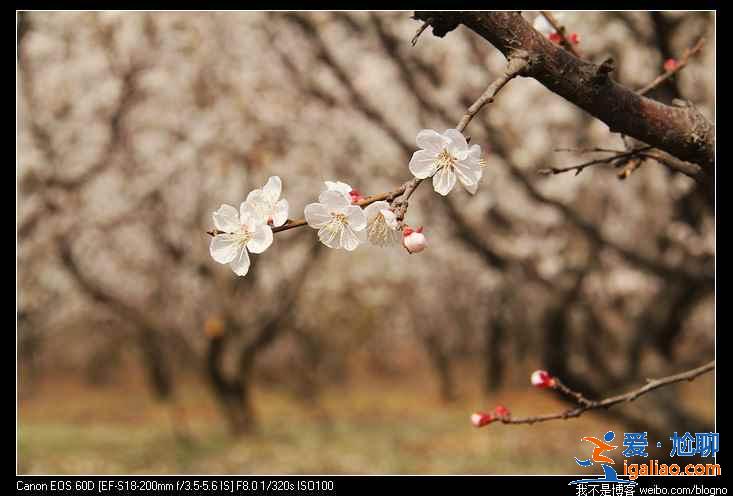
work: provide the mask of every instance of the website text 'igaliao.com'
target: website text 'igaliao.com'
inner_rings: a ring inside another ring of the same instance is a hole
[[[628,476],[630,480],[634,480],[641,476],[714,476],[721,475],[721,468],[719,464],[715,463],[703,463],[673,464],[661,463],[655,459],[642,463],[629,463],[628,460],[624,460],[623,469],[623,475]]]

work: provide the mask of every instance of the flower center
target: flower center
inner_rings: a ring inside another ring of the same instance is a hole
[[[333,222],[340,223],[338,224],[344,225],[348,224],[348,221],[346,215],[342,213],[332,213]]]
[[[345,214],[341,213],[331,213],[332,220],[328,223],[326,227],[330,232],[335,233],[341,231],[345,225],[348,225],[348,220]]]
[[[251,233],[245,228],[247,227],[242,226],[239,232],[235,233],[234,234],[237,243],[241,246],[246,245],[252,238]]]
[[[446,167],[450,167],[454,166],[457,160],[454,156],[450,154],[447,149],[443,149],[437,157],[437,164],[439,168]]]

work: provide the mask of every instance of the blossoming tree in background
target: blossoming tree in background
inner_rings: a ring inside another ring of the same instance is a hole
[[[417,24],[403,13],[210,13],[193,16],[151,13],[27,14],[19,54],[23,102],[21,141],[19,246],[22,357],[55,356],[51,363],[96,356],[95,370],[109,366],[120,349],[137,349],[161,398],[175,397],[175,377],[192,369],[203,374],[236,433],[254,425],[251,385],[277,370],[280,383],[344,381],[357,350],[383,370],[417,371],[411,353],[423,353],[445,400],[455,399],[467,383],[481,382],[489,395],[513,379],[524,384],[534,369],[531,384],[568,402],[574,416],[591,410],[648,430],[674,424],[687,431],[709,423],[676,400],[674,380],[658,379],[642,406],[604,402],[611,392],[624,394],[647,377],[693,378],[712,369],[701,357],[712,355],[714,129],[711,124],[710,53],[698,40],[712,25],[704,14],[636,13],[416,13],[423,34],[409,45]],[[474,425],[538,421],[501,405],[470,417]],[[455,374],[456,363],[479,362],[482,374]],[[76,354],[52,355],[60,340],[77,343]]]

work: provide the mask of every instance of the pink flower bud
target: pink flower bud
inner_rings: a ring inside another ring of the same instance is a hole
[[[476,412],[471,415],[471,422],[475,427],[479,428],[484,426],[496,420],[492,414],[485,413],[481,412]]]
[[[670,72],[674,70],[678,67],[679,63],[676,59],[672,58],[670,58],[665,61],[663,66],[665,71]]]
[[[422,232],[424,228],[420,227],[415,230],[407,226],[403,227],[403,244],[404,246],[410,254],[423,251],[427,245],[427,241],[425,236]]]
[[[358,190],[354,189],[352,189],[349,193],[352,203],[356,203],[359,201],[363,200],[364,198]]]
[[[511,414],[509,409],[502,405],[497,405],[494,410],[494,415],[499,418],[509,417]]]
[[[555,32],[548,34],[548,38],[551,42],[556,43],[560,43],[562,39],[561,35],[559,33]]]
[[[532,373],[531,378],[531,384],[536,387],[541,388],[555,387],[555,380],[547,371],[543,370],[537,370]]]
[[[568,36],[568,40],[573,44],[577,44],[576,45],[580,43],[580,35],[577,33],[573,32]]]

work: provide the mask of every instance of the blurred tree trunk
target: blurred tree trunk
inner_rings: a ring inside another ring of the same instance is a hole
[[[440,398],[445,402],[449,402],[454,401],[457,397],[451,362],[449,355],[442,345],[439,339],[433,334],[422,335],[422,342],[426,350],[430,362],[438,380],[440,394]]]
[[[307,332],[299,326],[294,326],[291,331],[299,345],[299,349],[305,363],[297,375],[299,380],[298,385],[298,396],[313,406],[318,406],[317,401],[320,391],[320,386],[318,378],[318,369],[323,357],[323,346],[320,340]]]
[[[167,357],[163,347],[162,338],[156,331],[148,328],[140,328],[137,333],[138,341],[140,347],[143,365],[146,371],[149,384],[156,396],[162,400],[167,400],[172,397],[174,390],[174,381]]]
[[[232,434],[239,435],[251,432],[256,424],[255,411],[252,399],[253,370],[257,356],[274,343],[281,334],[292,325],[292,318],[297,307],[296,302],[300,289],[320,256],[325,252],[320,242],[312,245],[299,270],[295,271],[293,278],[282,280],[278,291],[275,305],[264,312],[256,322],[249,325],[253,329],[249,336],[239,347],[236,374],[227,374],[224,365],[225,346],[233,337],[243,335],[243,329],[235,314],[240,308],[237,302],[227,311],[222,333],[211,336],[207,353],[207,373],[214,392],[230,425]]]
[[[486,358],[485,363],[485,389],[487,393],[494,392],[498,390],[503,382],[504,363],[502,350],[502,346],[505,340],[506,324],[501,316],[494,316],[488,320],[485,330],[485,343],[486,349],[485,354]]]
[[[172,425],[176,438],[187,441],[191,439],[187,426],[183,420],[185,416],[181,406],[177,404],[175,393],[175,384],[167,356],[161,341],[162,332],[151,315],[129,304],[99,283],[85,271],[74,256],[70,240],[61,235],[57,240],[61,261],[67,272],[76,282],[82,291],[92,300],[108,308],[123,320],[131,323],[136,327],[138,342],[149,385],[157,398],[165,402],[174,410],[173,418],[180,420]]]
[[[223,414],[229,423],[230,431],[235,435],[241,435],[250,431],[254,426],[254,411],[250,400],[249,385],[238,377],[227,377],[223,369],[223,361],[225,346],[229,332],[218,336],[211,337],[207,354],[207,372],[217,399],[220,405]]]

